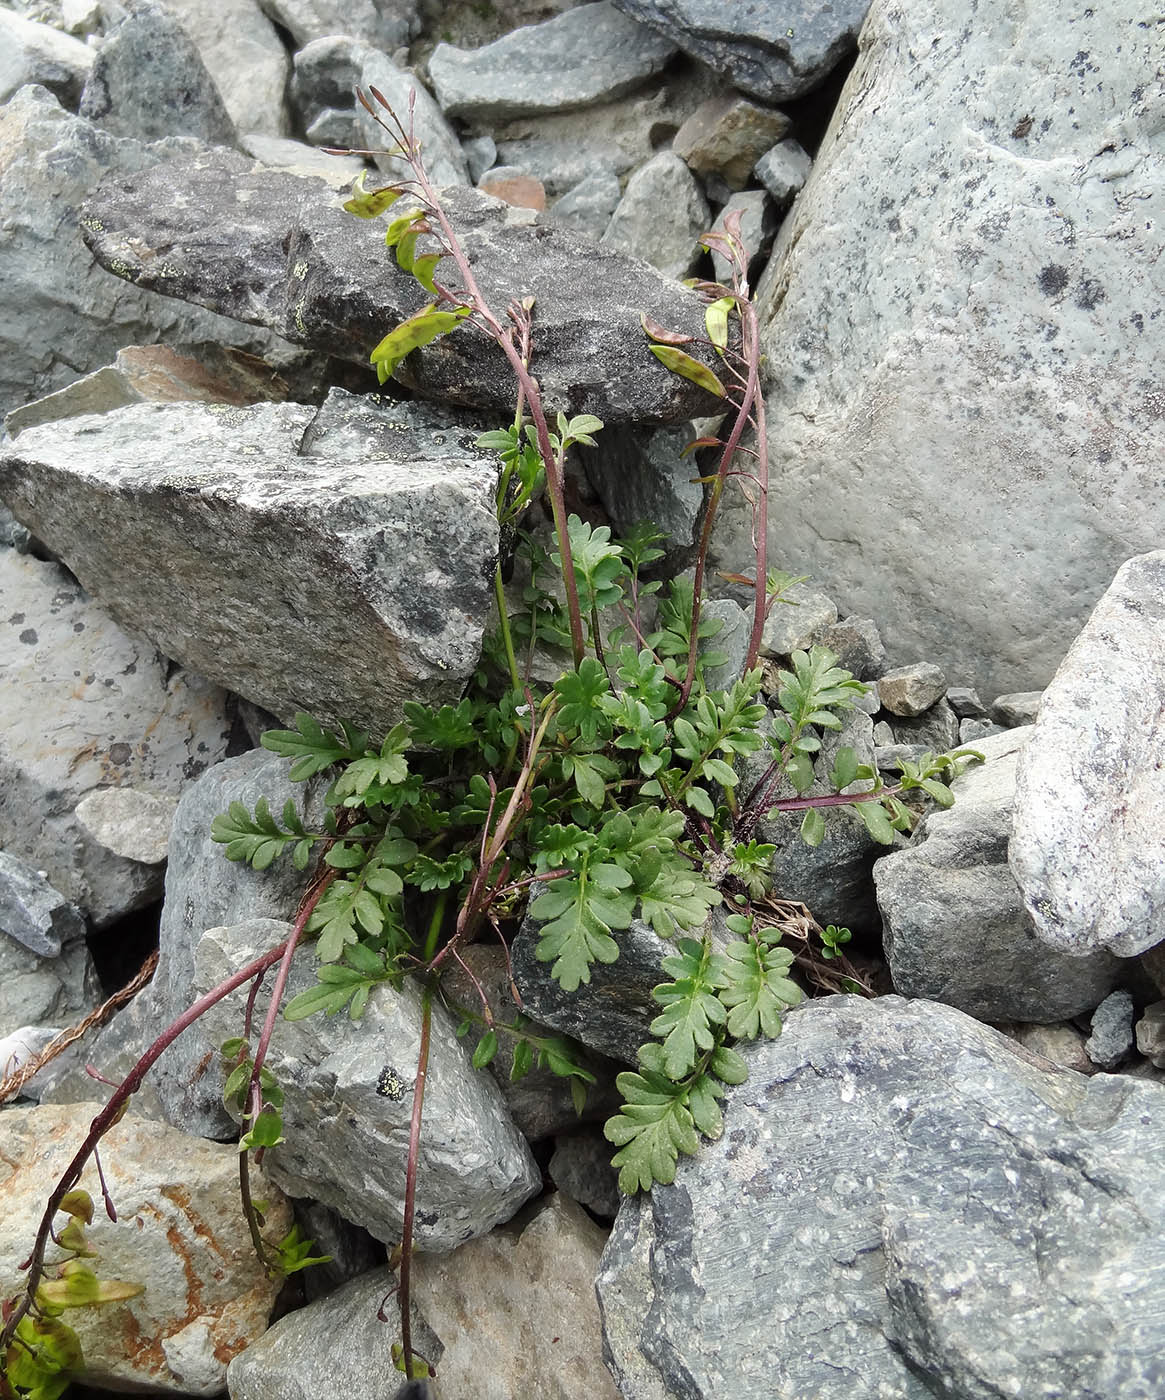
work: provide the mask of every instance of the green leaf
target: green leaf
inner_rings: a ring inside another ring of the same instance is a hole
[[[694,1154],[700,1142],[687,1103],[687,1086],[672,1084],[658,1075],[626,1072],[617,1076],[616,1083],[625,1100],[619,1114],[607,1121],[604,1127],[605,1137],[621,1149],[612,1157],[612,1164],[619,1169],[619,1188],[626,1194],[649,1189],[654,1183],[669,1184],[674,1180],[678,1153]]]
[[[720,999],[729,1012],[726,1026],[730,1034],[739,1039],[753,1039],[760,1033],[770,1038],[781,1034],[781,1013],[801,1000],[802,992],[786,975],[794,957],[789,950],[778,947],[765,947],[754,941],[731,943],[726,951],[724,966],[726,984],[719,992]]]
[[[541,927],[535,955],[540,962],[552,962],[551,973],[566,992],[574,992],[581,983],[590,983],[590,967],[595,961],[609,965],[618,959],[618,946],[610,935],[612,928],[627,928],[632,920],[635,904],[634,893],[594,885],[584,872],[555,881],[553,887],[530,904],[529,911],[534,918],[549,920]]]
[[[681,1080],[695,1067],[698,1052],[712,1049],[715,1043],[715,1027],[722,1026],[727,1018],[724,1008],[715,991],[726,984],[721,958],[713,954],[709,946],[688,938],[679,941],[679,956],[664,959],[663,969],[677,975],[677,980],[656,987],[651,995],[666,1009],[650,1023],[651,1034],[663,1037],[663,1070],[671,1080]]]
[[[472,1064],[475,1069],[482,1069],[489,1065],[495,1057],[499,1049],[498,1037],[493,1030],[489,1029],[482,1036],[474,1050],[472,1057]]]
[[[391,376],[401,361],[413,351],[452,331],[469,312],[469,307],[459,307],[453,310],[440,310],[437,303],[433,303],[397,326],[380,341],[370,355],[371,364],[384,371],[384,378]]]
[[[681,350],[673,346],[658,344],[652,344],[649,348],[665,367],[674,373],[696,384],[719,398],[726,398],[727,392],[722,382],[712,370]]]
[[[735,1051],[725,1046],[718,1046],[712,1056],[710,1062],[710,1069],[722,1082],[733,1085],[745,1082],[748,1077],[748,1069],[746,1061]]]
[[[284,1141],[282,1134],[282,1115],[272,1107],[264,1106],[258,1114],[249,1130],[243,1135],[239,1142],[239,1150],[243,1151],[275,1147]]]
[[[876,842],[885,845],[892,845],[894,841],[894,829],[889,816],[881,803],[874,801],[864,801],[853,805],[870,835]]]
[[[726,349],[728,341],[728,314],[735,308],[736,302],[734,297],[729,296],[714,301],[705,309],[705,323],[709,338],[716,349],[722,352]]]
[[[364,751],[369,741],[367,736],[344,725],[344,738],[324,728],[310,715],[300,712],[295,717],[296,729],[267,731],[260,739],[262,747],[279,754],[299,759],[290,769],[291,781],[301,781],[334,764],[358,758]]]
[[[847,746],[839,749],[836,754],[830,777],[831,784],[836,791],[840,791],[851,784],[857,779],[859,767],[855,750],[851,747]]]
[[[343,210],[363,219],[371,219],[377,217],[393,204],[403,193],[400,189],[390,186],[371,191],[365,191],[365,179],[367,174],[366,170],[360,172],[352,186],[352,197],[343,204]]]
[[[825,834],[825,823],[824,818],[819,808],[810,808],[805,811],[800,830],[800,837],[806,845],[812,848],[820,846]]]

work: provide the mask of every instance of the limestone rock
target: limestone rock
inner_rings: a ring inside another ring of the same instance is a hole
[[[230,119],[239,133],[262,133],[276,138],[287,135],[289,127],[284,94],[292,65],[278,33],[256,0],[181,0],[170,8],[197,47],[198,53],[217,88]]]
[[[923,1001],[833,997],[790,1012],[781,1037],[745,1048],[751,1077],[725,1095],[725,1135],[679,1163],[675,1184],[625,1202],[603,1258],[597,1285],[609,1359],[624,1400],[733,1395],[740,1400],[930,1400],[936,1394],[963,1397],[1054,1394],[1152,1400],[1162,1384],[1159,1296],[1165,1285],[1162,1088],[1155,1084],[1048,1069],[993,1030],[950,1008]]]
[[[400,1241],[414,1080],[421,1029],[421,992],[410,980],[399,993],[385,983],[373,989],[361,1021],[318,1016],[280,1024],[267,1063],[286,1094],[283,1111],[286,1141],[267,1152],[266,1171],[288,1194],[316,1199],[386,1243]],[[415,1239],[419,1251],[450,1251],[506,1221],[541,1187],[540,1174],[491,1077],[474,1069],[447,1010],[434,1005],[417,1180]],[[197,946],[193,991],[198,996],[287,936],[290,926],[261,918],[229,928],[209,929]],[[206,1033],[213,1043],[239,1033],[246,997],[245,988],[206,1013]],[[288,998],[316,985],[315,960],[310,954],[295,961],[288,984]]]
[[[85,921],[80,911],[51,887],[44,873],[6,851],[0,851],[0,932],[40,958],[55,958],[61,953],[62,943],[83,939],[85,932]]]
[[[126,1116],[101,1142],[101,1162],[119,1220],[110,1222],[101,1206],[101,1186],[91,1160],[77,1183],[98,1203],[86,1237],[96,1252],[98,1277],[144,1283],[144,1292],[125,1303],[70,1310],[67,1320],[80,1337],[86,1367],[77,1379],[104,1389],[214,1397],[224,1388],[227,1362],[263,1333],[282,1281],[269,1278],[257,1260],[239,1204],[237,1153],[233,1146],[210,1144],[165,1126]],[[28,1253],[50,1184],[65,1169],[101,1104],[13,1108],[0,1115],[0,1266],[6,1296],[15,1286],[19,1263]],[[252,1190],[267,1202],[265,1235],[278,1241],[292,1225],[289,1206],[261,1169],[252,1164]]]
[[[377,732],[388,730],[407,696],[455,698],[475,665],[491,600],[489,577],[497,547],[493,465],[452,417],[420,405],[388,411],[336,389],[320,412],[301,405],[136,404],[111,413],[27,429],[0,460],[0,488],[18,511],[118,617],[149,632],[167,653],[288,720],[304,709],[326,723],[345,718]],[[126,567],[127,541],[133,541],[132,570]]]
[[[601,246],[644,260],[671,278],[683,278],[690,272],[700,252],[697,240],[710,224],[710,211],[700,187],[682,160],[672,152],[664,151],[655,156],[632,176],[601,240]]]
[[[855,44],[870,0],[837,0],[826,7],[813,0],[752,0],[747,4],[724,5],[723,0],[614,0],[622,11],[667,36],[686,52],[727,78],[735,87],[763,101],[774,102],[797,96],[817,86]]]
[[[414,75],[400,68],[382,53],[371,49],[363,56],[359,85],[366,91],[375,86],[403,122],[409,122],[410,102],[414,134],[420,145],[427,173],[438,187],[468,184],[468,169],[458,139],[432,96]],[[395,141],[373,119],[362,106],[356,107],[356,126],[362,147],[376,151],[392,146]],[[378,155],[373,158],[379,170],[390,180],[407,179],[410,172],[403,160],[387,155]]]
[[[193,40],[172,13],[152,0],[125,0],[126,16],[110,31],[96,56],[81,99],[80,114],[114,135],[149,142],[172,136],[189,136],[210,144],[234,145],[237,133],[222,98]]]
[[[517,29],[483,48],[467,52],[442,42],[430,58],[430,71],[440,105],[448,115],[498,120],[533,112],[578,109],[620,97],[659,70],[675,51],[675,44],[628,18],[606,0],[576,6],[541,24]]]
[[[88,833],[76,816],[75,807],[86,794],[100,787],[137,789],[170,798],[225,753],[231,726],[224,693],[198,677],[171,666],[144,637],[123,631],[60,566],[0,549],[0,594],[4,599],[7,624],[0,647],[0,847],[46,873],[49,883],[66,899],[86,911],[98,929],[158,897],[161,871],[111,853]],[[81,517],[78,522],[87,533],[95,522]]]
[[[177,802],[174,796],[163,797],[128,787],[114,787],[95,790],[82,799],[76,809],[78,821],[95,841],[116,856],[149,865],[157,865],[166,858],[169,836]]]
[[[988,695],[1046,685],[1089,610],[1127,557],[1159,546],[1165,530],[1165,496],[1158,487],[1165,418],[1145,411],[1144,387],[1158,376],[1147,310],[1165,300],[1165,220],[1144,216],[1165,192],[1165,158],[1157,140],[1156,104],[1143,75],[1157,66],[1157,43],[1132,0],[1073,18],[986,0],[969,28],[960,0],[873,0],[859,53],[806,188],[783,227],[757,294],[767,358],[771,549],[798,572],[811,573],[842,608],[876,616],[894,665],[923,655]],[[720,566],[737,572],[748,557],[748,512],[722,519]]]
[[[744,190],[758,159],[788,132],[791,123],[784,113],[759,106],[738,95],[722,95],[705,101],[683,124],[673,140],[673,149],[697,175],[717,175],[734,191]]]
[[[1165,551],[1131,558],[1119,571],[1072,646],[1043,697],[1038,719],[1019,771],[1014,832],[1008,857],[1038,938],[1056,950],[1078,955],[1105,948],[1125,957],[1138,954],[1161,942],[1165,927],[1165,863],[1161,837],[1165,826],[1165,720],[1161,702],[1165,681]]]
[[[5,9],[0,9],[0,103],[6,103],[19,88],[27,84],[37,84],[48,89],[65,106],[75,110],[93,61],[94,51],[82,42],[47,24],[39,24]]]
[[[877,688],[882,707],[895,716],[912,717],[920,715],[943,698],[946,690],[946,679],[941,669],[932,663],[922,662],[886,671],[879,678]]]
[[[385,255],[377,230],[345,213],[323,183],[269,170],[251,171],[242,157],[219,151],[145,177],[106,185],[87,207],[85,233],[100,262],[128,280],[274,329],[300,343],[363,365],[388,328],[420,308],[421,289]],[[443,199],[486,298],[500,311],[514,297],[528,293],[536,298],[538,370],[548,408],[598,413],[608,424],[681,421],[715,403],[705,392],[665,370],[648,351],[639,318],[643,308],[668,327],[703,335],[702,307],[695,295],[631,259],[605,253],[564,230],[512,223],[506,206],[465,188],[449,188]],[[472,331],[460,330],[415,354],[400,366],[397,376],[428,397],[479,406],[512,417],[514,392],[511,373],[502,353]],[[142,245],[167,248],[165,259],[142,256]],[[185,189],[182,203],[169,198],[175,183]]]
[[[951,787],[957,798],[952,809],[931,811],[916,831],[909,848],[876,862],[874,879],[885,928],[885,947],[896,990],[905,995],[945,1002],[986,1021],[1052,1022],[1090,1011],[1119,983],[1123,964],[1103,950],[1080,958],[1047,948],[1036,935],[1005,859],[1015,800],[1017,755],[1032,732],[1021,728],[978,742],[987,762],[967,768]]]

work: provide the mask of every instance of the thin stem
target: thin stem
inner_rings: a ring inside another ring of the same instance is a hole
[[[517,689],[521,687],[522,682],[517,663],[508,616],[500,561],[495,567],[494,576],[494,589],[499,621],[499,627],[513,688]]]

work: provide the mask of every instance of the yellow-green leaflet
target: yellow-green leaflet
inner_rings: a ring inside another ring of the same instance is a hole
[[[726,388],[714,372],[691,356],[672,346],[653,344],[650,348],[653,354],[671,371],[695,383],[720,398],[726,397]]]
[[[410,353],[454,329],[468,312],[468,308],[460,307],[450,311],[438,310],[436,304],[432,304],[399,325],[382,339],[371,354],[370,359],[381,374],[381,383],[393,373],[397,365]]]

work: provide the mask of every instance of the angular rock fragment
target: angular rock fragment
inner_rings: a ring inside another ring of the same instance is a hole
[[[709,227],[710,211],[698,183],[682,160],[672,152],[662,151],[632,176],[601,240],[601,246],[644,260],[671,278],[683,278],[691,271],[700,253],[698,238]]]
[[[153,175],[106,185],[88,205],[82,228],[100,262],[126,280],[274,329],[296,342],[363,365],[386,331],[421,307],[423,295],[414,280],[387,258],[379,229],[349,215],[321,182],[267,170],[252,171],[243,157],[218,150]],[[706,392],[665,370],[650,353],[639,321],[643,310],[671,329],[703,336],[703,310],[696,296],[630,258],[604,253],[564,230],[510,222],[506,206],[466,188],[449,188],[443,200],[485,297],[500,316],[511,299],[528,294],[535,297],[535,350],[547,406],[572,412],[595,412],[608,423],[681,421],[716,406]],[[407,358],[397,375],[427,397],[477,406],[511,417],[515,391],[506,357],[481,335],[464,327]],[[170,197],[176,184],[185,192],[181,202]]]
[[[576,6],[541,24],[517,29],[481,49],[467,51],[439,43],[430,60],[430,71],[440,105],[448,115],[496,120],[532,113],[582,108],[620,97],[659,70],[675,51],[675,44],[623,15],[606,0]]]
[[[724,1097],[725,1134],[679,1164],[675,1184],[625,1202],[603,1258],[597,1286],[609,1359],[623,1397],[760,1400],[858,1400],[1050,1394],[1152,1400],[1162,1386],[1162,1294],[1165,1289],[1165,1123],[1160,1086],[1112,1076],[1084,1077],[1042,1066],[997,1032],[932,1002],[834,997],[790,1012],[781,1038],[745,1048],[751,1077]]]
[[[685,121],[674,138],[673,149],[697,175],[717,175],[734,191],[743,190],[759,158],[788,132],[791,122],[784,113],[761,107],[738,95],[724,95],[707,100]]]
[[[93,62],[94,50],[82,42],[46,24],[36,23],[6,9],[0,9],[0,103],[6,103],[19,88],[27,84],[37,84],[49,90],[65,106],[75,110]]]
[[[169,836],[177,803],[174,796],[163,797],[134,788],[114,787],[95,790],[82,799],[76,810],[78,821],[95,841],[116,856],[154,866],[166,858]]]
[[[744,266],[747,273],[768,253],[778,222],[773,202],[765,191],[752,189],[739,192],[731,196],[712,225],[712,233],[723,234],[729,217],[739,216],[739,239],[744,251]],[[733,266],[724,254],[713,247],[711,255],[715,280],[731,287]]]
[[[1128,1056],[1134,1044],[1134,1004],[1131,992],[1121,989],[1110,994],[1096,1009],[1091,1019],[1090,1034],[1084,1045],[1084,1050],[1093,1064],[1104,1070],[1115,1070]]]
[[[0,851],[0,932],[40,958],[56,958],[61,952],[63,944],[84,938],[85,922],[81,912],[51,887],[44,873],[6,851]]]
[[[884,672],[878,679],[877,692],[883,708],[895,716],[912,717],[917,716],[928,710],[944,696],[946,689],[946,679],[941,669],[932,663],[921,662],[908,666],[900,667]]]
[[[148,632],[168,654],[289,721],[301,709],[328,723],[347,719],[382,734],[392,725],[406,696],[455,698],[477,660],[491,598],[489,581],[499,541],[493,498],[495,467],[449,417],[422,405],[383,411],[337,389],[319,412],[302,405],[138,404],[103,415],[27,429],[0,461],[0,489],[21,515],[118,617]],[[127,568],[127,541],[133,541],[132,568]]]
[[[601,498],[616,537],[622,537],[638,522],[649,521],[667,536],[659,545],[674,558],[690,554],[704,502],[704,487],[692,479],[700,474],[691,455],[682,455],[695,436],[689,423],[648,433],[600,433],[594,448],[587,451],[583,461],[588,478]]]
[[[760,651],[765,656],[787,658],[795,651],[806,650],[823,639],[827,631],[839,619],[836,604],[822,592],[797,583],[785,588],[766,618]]]
[[[3,926],[11,917],[10,909],[0,911],[0,1037],[7,1036],[23,1027],[72,1024],[80,1020],[101,1002],[101,989],[91,957],[82,934],[70,936],[55,954],[43,955],[33,952]],[[76,911],[68,906],[73,917],[79,921]],[[0,1064],[0,1078],[5,1071]]]
[[[618,177],[612,167],[598,169],[575,184],[554,203],[550,211],[550,221],[572,229],[598,241],[602,236],[619,201],[622,193]]]
[[[288,135],[289,126],[284,94],[292,63],[277,31],[256,0],[183,0],[172,8],[183,29],[189,34],[221,97],[228,114],[238,133],[260,133],[275,137]]]
[[[383,1242],[400,1242],[414,1083],[421,1030],[421,992],[411,980],[398,992],[385,983],[373,989],[361,1021],[319,1016],[280,1024],[267,1064],[285,1092],[283,1114],[286,1141],[266,1153],[268,1174],[289,1194],[317,1199]],[[418,1250],[449,1251],[511,1218],[540,1187],[540,1174],[491,1077],[474,1069],[447,1010],[434,1005],[417,1180],[415,1237]],[[288,935],[290,926],[263,919],[206,932],[197,948],[193,992],[202,994]],[[212,1041],[239,1034],[246,1000],[245,988],[208,1012],[205,1031]],[[316,985],[315,960],[309,951],[294,963],[288,985],[288,998]]]
[[[459,141],[433,97],[414,75],[399,67],[383,54],[373,48],[363,55],[359,83],[366,93],[373,88],[380,92],[407,128],[411,120],[413,134],[421,149],[427,173],[437,187],[468,184],[468,169]],[[411,173],[405,161],[382,152],[395,145],[395,139],[378,124],[361,104],[355,108],[356,125],[361,147],[378,153],[373,158],[378,169],[389,180],[407,180]]]
[[[295,49],[301,49],[311,42],[328,36],[349,35],[369,42],[390,53],[414,37],[419,27],[417,0],[260,0],[263,10],[291,35]]]
[[[779,142],[766,152],[756,161],[755,170],[757,176],[768,191],[779,208],[784,208],[805,185],[813,161],[796,140],[789,138]]]

